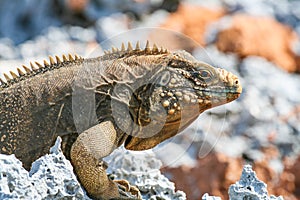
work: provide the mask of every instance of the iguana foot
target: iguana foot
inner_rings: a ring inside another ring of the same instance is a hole
[[[131,186],[129,182],[127,180],[121,179],[123,180],[113,180],[118,186],[120,194],[124,195],[123,194],[124,192],[128,194],[129,193],[136,197],[136,198],[141,199],[141,195],[139,189],[137,187],[133,186]]]

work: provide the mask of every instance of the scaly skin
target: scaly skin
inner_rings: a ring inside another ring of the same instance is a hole
[[[25,168],[29,169],[31,163],[39,157],[46,154],[58,135],[63,138],[63,152],[69,158],[80,181],[91,197],[99,199],[122,198],[131,198],[128,192],[139,196],[138,190],[124,181],[111,181],[107,176],[102,158],[108,155],[116,148],[123,144],[129,150],[143,150],[151,148],[180,132],[190,124],[204,111],[212,107],[228,103],[238,98],[242,90],[238,78],[234,75],[222,69],[217,69],[207,64],[197,61],[189,54],[183,51],[173,52],[163,49],[159,50],[155,45],[150,49],[148,41],[146,48],[141,50],[138,45],[134,50],[129,43],[127,50],[123,44],[121,50],[115,49],[98,58],[83,59],[76,56],[75,58],[63,56],[63,62],[57,56],[55,61],[51,56],[49,65],[46,61],[43,66],[37,63],[31,65],[31,69],[24,67],[25,73],[18,69],[19,75],[12,74],[13,78],[6,76],[6,81],[0,80],[0,153],[13,154],[23,162]]]

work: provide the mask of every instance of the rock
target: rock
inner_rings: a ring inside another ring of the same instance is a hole
[[[32,164],[30,172],[26,171],[22,166],[22,163],[13,155],[4,155],[0,154],[0,199],[42,199],[46,200],[65,199],[83,199],[88,200],[90,199],[86,194],[84,190],[81,186],[73,172],[73,168],[70,162],[66,159],[61,150],[61,139],[59,136],[54,146],[50,149],[50,153],[40,158]],[[170,199],[185,200],[186,198],[184,193],[180,191],[175,192],[175,188],[174,184],[161,174],[159,170],[161,166],[161,162],[155,158],[154,153],[139,153],[139,157],[123,149],[118,149],[105,160],[109,161],[111,175],[119,179],[126,179],[132,184],[138,186],[142,193],[144,199]]]
[[[299,152],[299,118],[299,110],[300,94],[293,92],[300,90],[300,75],[290,74],[276,67],[262,58],[249,56],[242,61],[240,68],[241,77],[243,77],[244,91],[242,96],[237,103],[241,103],[243,108],[240,120],[236,123],[241,127],[241,133],[251,138],[254,143],[255,139],[259,146],[265,146],[272,142],[278,146],[283,156],[288,155],[293,155]],[[286,84],[281,84],[283,79]]]
[[[283,200],[282,196],[277,197],[273,196],[268,197],[267,186],[267,185],[258,179],[255,172],[253,171],[251,166],[249,165],[245,165],[243,169],[243,171],[240,180],[234,184],[230,186],[229,191],[229,198],[232,200],[239,200],[246,199],[257,200],[264,199],[269,200],[274,199]]]
[[[221,18],[225,14],[223,9],[211,9],[200,6],[191,5],[185,4],[180,4],[178,10],[170,15],[163,24],[162,27],[183,33],[203,46],[205,45],[205,34],[207,26],[211,23],[216,21]]]
[[[282,0],[277,2],[266,0],[254,0],[250,2],[246,0],[223,0],[222,2],[224,7],[229,11],[232,13],[245,13],[257,16],[265,16],[272,17],[283,23],[288,25],[294,28],[298,26],[299,26],[299,18],[300,20],[299,10],[294,8],[298,8],[300,4],[298,1],[294,1]]]
[[[141,192],[143,199],[157,200],[161,199],[170,200],[176,199],[177,200],[182,200],[186,199],[185,193],[181,191],[175,191],[175,187],[174,183],[170,182],[166,177],[162,175],[159,169],[163,165],[160,161],[155,158],[155,154],[150,150],[142,152],[130,152],[124,148],[120,148],[104,159],[109,163],[108,172],[113,174],[116,179],[124,179],[129,181],[133,185],[137,186]]]
[[[68,8],[72,11],[76,13],[83,13],[84,11],[87,7],[89,3],[89,0],[79,0],[81,1],[75,0],[65,0],[65,2]]]
[[[292,49],[292,44],[298,40],[295,32],[289,27],[280,23],[275,20],[271,18],[265,17],[257,17],[244,14],[235,14],[232,18],[232,24],[230,27],[220,31],[218,35],[216,44],[218,48],[222,51],[227,52],[235,52],[242,58],[246,57],[250,55],[254,55],[263,57],[281,67],[287,71],[292,72],[298,71],[299,67],[296,62],[295,58],[296,56]]]
[[[175,182],[177,188],[184,191],[186,194],[188,199],[194,200],[199,199],[206,193],[213,193],[213,195],[219,196],[223,199],[228,199],[228,195],[227,191],[230,184],[234,183],[234,181],[238,179],[239,173],[242,169],[242,160],[239,158],[230,158],[224,154],[212,152],[201,159],[197,159],[197,165],[193,167],[188,166],[184,165],[174,168],[168,167],[163,168],[162,171],[171,181]]]
[[[183,165],[175,168],[167,167],[162,169],[163,173],[173,181],[175,182],[177,188],[186,192],[187,198],[192,200],[201,198],[201,196],[205,193],[213,194],[222,198],[223,199],[228,199],[232,197],[228,196],[228,188],[239,179],[244,161],[239,157],[231,157],[221,153],[214,152],[209,154],[205,157],[197,160],[197,165],[193,167],[185,166]],[[275,195],[281,195],[285,198],[295,200],[299,197],[298,191],[299,185],[299,161],[294,161],[286,160],[284,166],[281,161],[280,154],[275,146],[263,149],[261,152],[260,158],[253,163],[253,167],[255,171],[255,176],[259,177],[259,179],[263,181],[262,192],[266,192],[266,185],[268,185],[268,192]],[[254,183],[258,181],[251,176],[253,179],[246,181],[244,179],[244,183],[252,183],[251,180],[255,180]],[[243,195],[249,194],[246,191]],[[246,170],[247,174],[250,170]],[[263,193],[259,194],[263,197]]]
[[[206,193],[202,196],[202,200],[221,200],[221,198],[219,197],[214,196],[210,196],[208,195],[210,194]]]
[[[35,187],[36,186],[31,183],[29,175],[27,171],[22,167],[22,163],[18,160],[16,158],[14,155],[6,155],[0,154],[0,199],[27,199],[25,198],[30,197],[33,199],[41,199],[40,195],[38,193],[36,189],[35,191]]]
[[[55,144],[51,149],[50,154],[43,156],[33,163],[30,172],[26,171],[22,166],[22,163],[12,155],[1,155],[0,160],[0,199],[22,199],[60,199],[65,198],[88,199],[76,178],[73,172],[73,168],[69,161],[64,156],[60,148],[61,142],[61,138],[58,138]]]
[[[298,200],[300,197],[300,156],[297,156],[297,157],[293,159],[289,158],[284,159],[284,163],[285,167],[284,172],[281,176],[281,181],[284,185],[288,186],[287,188],[294,193]]]
[[[242,174],[239,181],[238,181],[230,186],[228,191],[230,200],[241,200],[245,199],[258,200],[264,199],[265,200],[283,200],[282,196],[277,197],[273,195],[268,196],[267,186],[264,182],[260,181],[257,177],[255,171],[253,171],[251,165],[245,165],[243,169]],[[211,196],[207,193],[206,193],[202,196],[202,200],[221,200],[221,198],[216,196]]]
[[[44,156],[40,158],[33,163],[29,174],[31,178],[31,182],[36,186],[35,188],[39,195],[44,199],[58,199],[67,198],[86,199],[90,199],[86,196],[84,191],[73,172],[73,168],[69,160],[67,160],[61,150],[61,139],[59,136],[54,146],[50,150],[50,154]]]
[[[219,51],[215,45],[209,45],[205,47],[205,51],[204,52],[202,48],[196,48],[193,52],[193,56],[197,59],[212,65],[213,66],[223,68],[235,74],[239,74],[237,66],[239,65],[239,58],[236,54],[232,53],[228,53],[224,54],[224,53]]]
[[[274,180],[279,180],[282,174],[284,166],[283,165],[280,159],[280,153],[276,147],[276,146],[272,145],[261,150],[263,154],[262,158],[261,159],[256,161],[252,164],[257,176],[261,180],[268,185],[268,192],[273,194],[276,195],[281,195],[285,197],[283,198],[287,198],[287,194],[292,193],[290,189],[285,186],[292,183],[286,181],[284,182],[276,181]]]
[[[245,13],[258,16],[268,16],[273,17],[275,14],[275,10],[274,12],[273,6],[270,5],[269,1],[261,0],[254,0],[251,2],[250,2],[246,0],[224,0],[223,3],[223,4],[226,8],[228,11],[237,13],[237,12],[241,13]]]

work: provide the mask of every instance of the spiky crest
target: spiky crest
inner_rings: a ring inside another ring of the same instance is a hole
[[[53,57],[49,55],[49,60],[44,60],[42,65],[38,62],[30,62],[30,68],[24,65],[22,65],[23,70],[17,68],[18,75],[10,70],[10,76],[4,73],[4,78],[0,78],[0,90],[8,87],[13,84],[25,79],[26,78],[34,76],[41,73],[59,68],[70,62],[75,62],[84,60],[83,58],[77,55],[72,56],[71,53],[67,55],[62,55],[62,59],[58,56]],[[150,45],[148,40],[144,49],[139,48],[141,43],[137,42],[134,50],[132,45],[129,41],[126,50],[126,46],[123,42],[120,49],[112,46],[112,51],[104,51],[104,57],[108,57],[118,58],[126,56],[137,55],[156,55],[169,53],[170,52],[162,47],[159,50],[155,43],[151,49]]]
[[[170,52],[166,49],[162,47],[159,50],[156,44],[153,44],[152,48],[151,49],[149,41],[146,42],[146,45],[144,49],[142,49],[141,50],[139,41],[138,41],[135,46],[135,49],[133,49],[132,44],[129,42],[128,41],[127,50],[124,43],[123,42],[120,49],[119,49],[115,47],[112,47],[111,51],[107,50],[104,51],[105,56],[112,56],[115,58],[126,56],[135,55],[152,55],[165,54]]]
[[[42,65],[38,62],[30,62],[30,67],[28,67],[24,65],[22,65],[23,71],[20,67],[16,69],[18,73],[17,74],[14,72],[10,71],[10,76],[4,72],[3,75],[4,78],[0,78],[0,90],[4,88],[6,88],[13,84],[25,79],[27,77],[31,77],[40,73],[62,67],[65,64],[71,62],[79,61],[83,60],[83,58],[77,55],[75,55],[75,59],[71,54],[68,54],[68,56],[64,55],[62,56],[63,62],[59,56],[55,56],[56,60],[53,57],[49,56],[49,61],[45,60],[44,60]]]

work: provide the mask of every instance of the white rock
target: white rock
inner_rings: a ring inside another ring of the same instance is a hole
[[[59,136],[54,146],[50,149],[50,153],[40,158],[33,163],[30,172],[27,171],[22,167],[22,163],[13,155],[4,155],[0,154],[0,199],[41,199],[45,200],[72,199],[90,199],[86,194],[84,190],[81,186],[73,172],[73,168],[70,162],[66,159],[61,150],[61,139]],[[144,199],[175,199],[182,200],[186,199],[185,194],[180,191],[175,192],[175,188],[174,183],[170,182],[167,178],[160,173],[161,162],[155,158],[154,154],[150,151],[136,153],[125,151],[121,148],[116,150],[111,156],[105,160],[110,160],[110,171],[119,179],[126,179],[133,185],[137,185],[143,195]]]
[[[242,199],[260,200],[262,199],[267,200],[274,199],[279,200],[283,200],[282,196],[277,197],[273,196],[269,197],[268,194],[267,189],[267,185],[263,182],[258,179],[255,172],[252,170],[252,166],[250,165],[245,165],[243,169],[243,171],[240,180],[238,181],[234,184],[230,186],[229,191],[229,196],[230,200],[244,200]]]
[[[137,186],[141,192],[143,199],[149,199],[154,200],[158,199],[173,200],[182,200],[186,199],[185,193],[181,191],[175,191],[174,183],[170,182],[166,177],[161,174],[160,170],[159,170],[162,164],[160,161],[155,158],[155,154],[150,150],[141,152],[134,152],[128,151],[123,148],[119,148],[113,152],[110,156],[105,159],[111,167],[107,169],[116,176],[116,179],[124,179],[128,180],[131,184]]]

